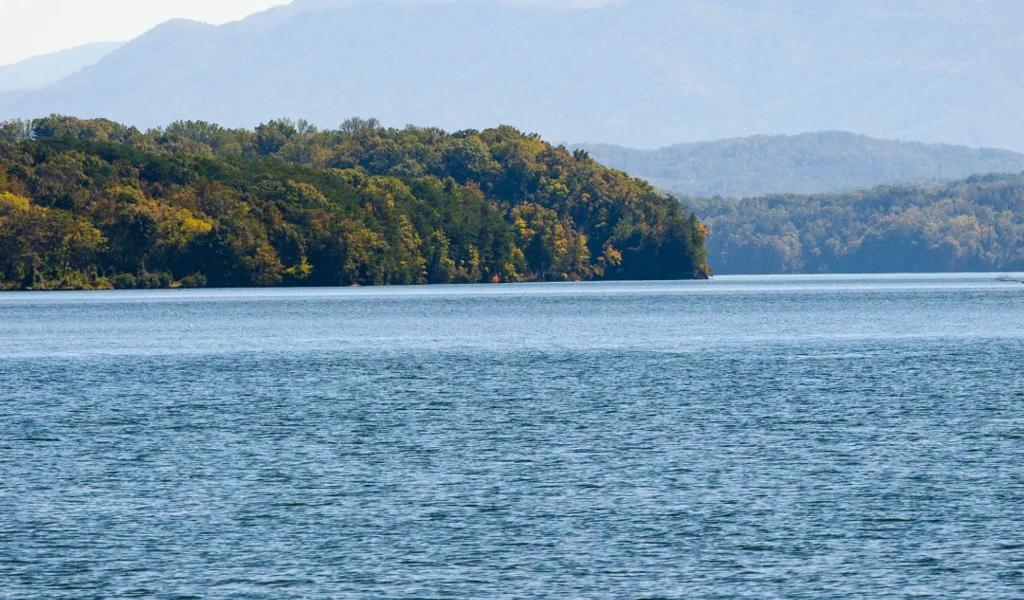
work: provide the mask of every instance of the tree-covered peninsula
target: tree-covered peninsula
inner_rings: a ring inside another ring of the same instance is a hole
[[[581,151],[572,153],[509,127],[452,133],[430,128],[385,129],[373,120],[350,120],[336,130],[319,130],[303,122],[273,121],[251,130],[227,129],[204,122],[181,122],[147,133],[109,121],[54,117],[31,121],[10,121],[0,125],[0,287],[7,289],[61,289],[207,286],[317,286],[601,279],[675,279],[708,277],[704,227],[675,200],[642,181],[602,166]]]

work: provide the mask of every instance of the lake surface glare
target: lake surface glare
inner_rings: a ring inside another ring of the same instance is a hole
[[[1024,598],[1024,285],[991,274],[939,275],[721,277],[711,281],[337,289],[216,290],[0,294],[0,598],[202,598]]]

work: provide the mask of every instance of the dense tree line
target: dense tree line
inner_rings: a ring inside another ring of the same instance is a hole
[[[977,176],[940,187],[886,186],[850,193],[807,195],[775,195],[744,199],[711,198],[688,201],[712,230],[709,245],[710,259],[719,273],[949,272],[954,271],[1024,271],[1024,174]]]
[[[373,120],[350,120],[337,130],[321,131],[303,122],[273,121],[251,131],[227,129],[204,122],[182,122],[147,133],[112,122],[55,116],[30,122],[10,121],[0,125],[0,286],[9,289],[206,286],[355,285],[598,279],[670,279],[708,276],[703,225],[675,201],[642,181],[600,166],[584,152],[572,153],[509,127],[452,133],[426,128],[385,129]]]

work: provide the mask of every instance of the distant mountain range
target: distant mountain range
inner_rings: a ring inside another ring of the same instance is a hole
[[[388,125],[418,124],[456,130],[506,123],[559,140],[587,140],[650,148],[680,142],[766,133],[848,130],[873,136],[1024,150],[1024,78],[1019,77],[1024,49],[1024,2],[1001,0],[628,0],[597,8],[561,8],[492,2],[398,3],[305,0],[218,27],[180,20],[165,23],[79,72],[37,91],[0,94],[0,117],[38,117],[52,112],[108,117],[142,126],[162,126],[179,119],[202,119],[232,126],[248,126],[285,115],[332,127],[351,116],[374,116]]]
[[[939,184],[981,173],[1019,173],[1024,171],[1024,154],[1003,150],[876,139],[845,132],[820,132],[788,136],[758,136],[670,146],[656,150],[641,150],[610,145],[592,144],[577,145],[602,163],[645,179],[666,190],[682,195],[743,197],[774,193],[812,193],[849,191],[888,183]]]
[[[8,65],[0,66],[0,92],[22,91],[40,88],[57,82],[85,67],[93,65],[123,44],[119,42],[102,42],[77,47],[58,52],[38,56]]]

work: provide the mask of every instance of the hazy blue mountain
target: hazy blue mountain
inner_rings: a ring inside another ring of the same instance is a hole
[[[1020,75],[1024,44],[1024,2],[1005,0],[632,0],[595,8],[573,8],[488,2],[398,3],[309,0],[218,27],[183,21],[165,23],[79,73],[41,91],[0,97],[0,117],[58,113],[109,117],[149,127],[188,117],[247,127],[277,116],[302,117],[322,126],[335,126],[352,115],[373,116],[390,125],[434,125],[453,130],[506,123],[559,140],[588,140],[643,147],[761,133],[848,130],[873,136],[1024,150],[1024,79]]]
[[[37,56],[12,64],[0,66],[0,92],[35,89],[54,83],[88,66],[95,64],[122,44],[121,42],[102,42],[81,46],[58,52]]]
[[[670,146],[655,150],[642,150],[603,144],[578,144],[602,163],[646,179],[666,190],[685,195],[708,196],[751,196],[772,193],[810,193],[848,191],[887,183],[938,184],[980,173],[1018,173],[1024,170],[1024,155],[1006,150],[876,139],[845,132],[820,132],[795,135],[757,136]]]

